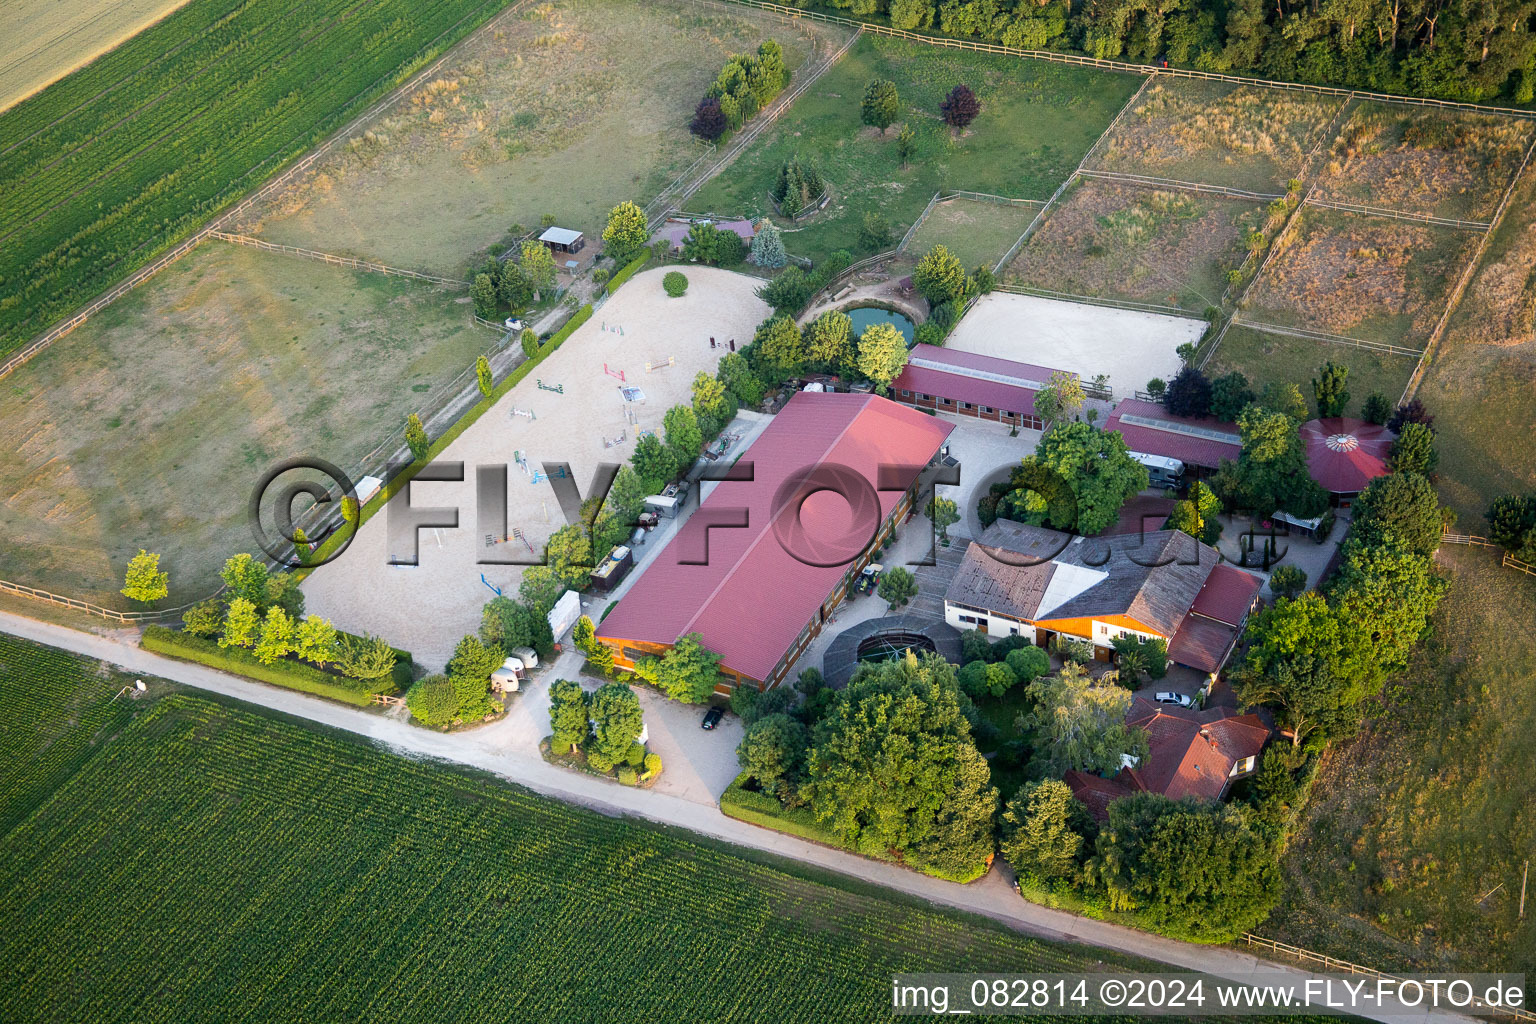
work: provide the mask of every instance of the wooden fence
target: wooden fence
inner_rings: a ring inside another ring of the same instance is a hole
[[[1238,315],[1233,317],[1233,325],[1255,329],[1266,333],[1277,334],[1350,347],[1355,347],[1387,354],[1417,358],[1422,355],[1422,351],[1388,343],[1369,341],[1309,329],[1286,326],[1251,320]]]
[[[1103,307],[1193,319],[1199,319],[1198,315],[1179,307],[1094,296],[1085,296],[1022,285],[1006,284],[996,284],[994,291],[1088,304]]]
[[[387,275],[412,279],[459,288],[468,288],[471,282],[392,267],[371,261],[269,242],[249,236],[221,231],[210,231],[209,237],[235,244],[253,247],[264,251],[295,255],[335,265]]]
[[[1389,980],[1402,980],[1402,976],[1390,974],[1370,967],[1254,934],[1246,932],[1241,937],[1250,946],[1290,957],[1301,962],[1317,964],[1326,972],[1348,973]],[[1497,1017],[1503,1016],[1522,1021],[1536,1021],[1536,1014],[1524,1009],[1490,1004],[1477,998],[1473,999],[1480,1012]]]
[[[1222,186],[1135,174],[1084,168],[1079,173],[1083,176],[1134,185],[1194,192],[1243,200],[1265,202],[1286,198],[1285,193],[1267,193]]]
[[[1308,200],[1307,205],[1380,218],[1388,218],[1416,223],[1478,231],[1487,231],[1492,225],[1485,222],[1439,217],[1428,214],[1410,212],[1380,207],[1321,199],[1314,196]]]
[[[124,625],[137,625],[162,621],[178,616],[201,602],[222,592],[223,587],[204,598],[185,604],[169,608],[134,611],[120,611],[40,589],[0,579],[0,593],[21,597],[88,614]]]

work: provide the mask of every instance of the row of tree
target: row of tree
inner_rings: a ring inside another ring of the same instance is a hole
[[[708,142],[715,142],[728,133],[739,129],[782,92],[790,77],[784,62],[782,48],[776,41],[770,40],[761,43],[755,55],[734,55],[726,63],[697,106],[689,128],[692,133]]]
[[[638,697],[628,685],[610,681],[589,694],[574,680],[558,679],[550,685],[551,752],[563,757],[581,756],[587,766],[600,772],[615,772],[620,782],[629,785],[650,779],[662,770],[661,758],[638,741],[643,732],[643,716]]]
[[[1092,536],[1102,533],[1117,521],[1121,507],[1149,484],[1148,469],[1132,458],[1120,432],[1103,430],[1081,420],[1058,420],[1044,432],[1033,455],[1025,457],[1006,482],[997,484],[979,498],[978,514],[984,526],[1000,518]]]

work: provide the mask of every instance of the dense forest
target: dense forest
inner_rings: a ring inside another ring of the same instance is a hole
[[[885,15],[897,29],[929,29],[1023,48],[1073,50],[1101,58],[1168,59],[1174,66],[1464,101],[1531,103],[1536,81],[1536,0],[822,0],[781,0],[796,6],[830,6],[864,17]]]

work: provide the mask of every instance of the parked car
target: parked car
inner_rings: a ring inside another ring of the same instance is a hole
[[[723,718],[724,710],[719,706],[713,706],[708,709],[702,721],[702,728],[705,730],[713,730]]]
[[[872,563],[863,569],[855,585],[855,591],[859,594],[869,594],[874,592],[877,586],[880,574],[883,570],[883,565]]]
[[[1192,707],[1194,702],[1191,697],[1171,691],[1162,691],[1155,694],[1156,703],[1174,705],[1183,708]]]
[[[508,317],[504,322],[504,327],[509,330],[514,331],[520,331],[524,329],[525,325],[522,319],[514,317]]]

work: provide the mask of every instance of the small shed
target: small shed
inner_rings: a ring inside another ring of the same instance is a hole
[[[585,240],[582,232],[575,230],[552,226],[544,231],[539,237],[539,241],[546,245],[554,252],[567,253],[578,253],[585,247]]]

